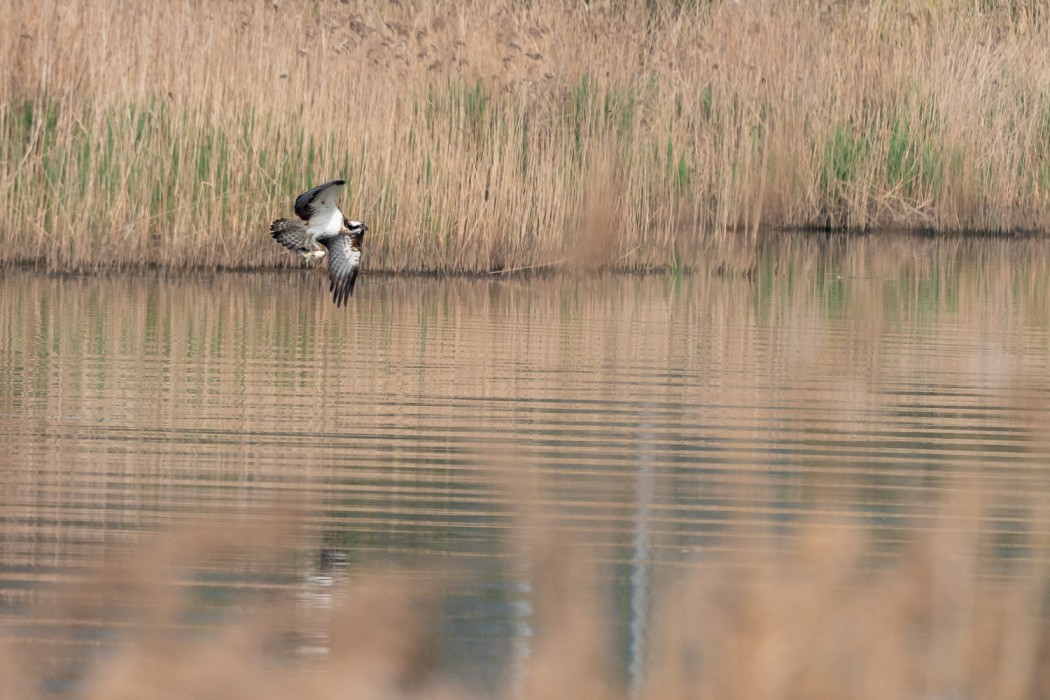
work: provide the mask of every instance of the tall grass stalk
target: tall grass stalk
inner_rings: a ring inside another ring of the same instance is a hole
[[[0,263],[34,262],[54,270],[149,264],[176,267],[269,267],[295,263],[266,239],[268,221],[289,212],[295,194],[330,177],[348,177],[345,210],[370,223],[369,264],[373,269],[470,272],[576,265],[633,269],[695,265],[706,240],[773,226],[906,227],[954,231],[1050,229],[1050,14],[1038,4],[903,0],[844,3],[783,2],[517,3],[370,2],[260,3],[234,0],[217,7],[183,0],[132,7],[116,0],[65,3],[0,0],[0,59],[7,68],[0,89]]]

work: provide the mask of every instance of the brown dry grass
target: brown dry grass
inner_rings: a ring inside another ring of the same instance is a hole
[[[1050,627],[1041,611],[1048,581],[1047,558],[1041,554],[1011,566],[1007,576],[987,538],[990,523],[981,512],[979,492],[970,490],[914,545],[875,563],[857,529],[825,520],[795,534],[789,545],[767,534],[770,557],[732,553],[683,569],[654,589],[654,613],[641,683],[632,691],[623,680],[609,634],[606,599],[599,594],[588,552],[571,546],[548,518],[523,524],[523,575],[530,577],[535,631],[522,665],[493,697],[672,700],[676,698],[869,698],[960,697],[1010,699],[1045,697],[1050,693]],[[177,583],[209,561],[244,561],[262,571],[296,541],[294,519],[243,518],[175,532],[133,549],[59,597],[57,609],[75,635],[78,620],[91,621],[117,608],[125,640],[70,676],[79,697],[112,699],[239,698],[462,698],[475,696],[454,680],[434,673],[437,639],[427,622],[440,596],[431,574],[355,571],[351,583],[335,588],[333,605],[304,618],[302,605],[291,597],[247,597],[237,614],[214,626],[187,634],[182,619],[189,602]],[[62,648],[9,642],[0,655],[0,694],[14,698],[43,697],[38,680],[62,668],[49,657]],[[307,660],[294,659],[294,644],[319,623],[327,629],[327,653]],[[1034,551],[1045,552],[1045,509],[1034,509],[1031,534]]]
[[[229,2],[210,6],[184,0],[139,7],[113,0],[65,3],[1,1],[0,61],[9,68],[0,84],[0,262],[33,261],[58,270],[150,263],[173,267],[282,266],[292,262],[267,240],[266,227],[305,187],[338,175],[351,179],[345,209],[372,225],[369,266],[388,270],[475,271],[555,266],[638,268],[698,265],[706,241],[767,226],[919,227],[946,230],[1047,230],[1050,217],[1050,52],[1045,41],[1048,15],[1040,4],[912,0],[862,2],[522,3]]]

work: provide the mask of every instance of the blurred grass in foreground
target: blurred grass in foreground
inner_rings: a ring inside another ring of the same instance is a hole
[[[610,636],[610,607],[594,558],[559,532],[558,519],[532,512],[521,517],[517,547],[530,613],[528,647],[502,689],[485,696],[515,698],[823,698],[1036,698],[1050,693],[1050,628],[1047,624],[1047,512],[1044,504],[1025,507],[1024,556],[1005,561],[995,539],[995,521],[981,508],[981,489],[962,484],[909,546],[875,555],[857,528],[831,518],[800,527],[791,538],[748,531],[757,547],[714,554],[685,566],[662,570],[652,591],[652,614],[639,677],[628,682]],[[232,569],[257,581],[302,543],[295,519],[271,514],[261,517],[218,518],[156,537],[130,548],[75,586],[60,591],[44,613],[68,628],[71,641],[101,618],[109,618],[118,633],[99,642],[91,664],[69,666],[62,644],[5,634],[0,651],[0,695],[16,698],[54,697],[56,689],[84,698],[467,698],[479,695],[434,668],[442,642],[433,624],[443,585],[463,574],[434,567],[382,571],[349,569],[349,582],[333,586],[330,605],[304,605],[304,597],[247,588],[209,623],[190,623],[200,602],[189,582],[211,569]],[[324,651],[303,655],[304,646],[321,638]]]

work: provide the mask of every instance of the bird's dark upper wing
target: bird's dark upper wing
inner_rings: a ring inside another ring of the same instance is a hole
[[[334,199],[335,189],[345,185],[345,180],[338,179],[322,184],[299,195],[295,200],[294,209],[296,215],[303,220],[308,220],[318,213],[326,213],[322,211],[328,207],[336,207]]]
[[[359,271],[363,235],[340,235],[333,238],[319,240],[328,249],[328,271],[330,282],[330,290],[337,306],[343,305],[352,293]]]

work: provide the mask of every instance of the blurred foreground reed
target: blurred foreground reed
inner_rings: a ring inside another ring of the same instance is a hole
[[[610,635],[610,601],[590,552],[572,545],[551,520],[533,518],[519,529],[531,616],[527,648],[501,689],[484,696],[515,698],[811,698],[1038,698],[1050,693],[1045,509],[1031,509],[1025,558],[1007,563],[995,552],[994,522],[980,506],[980,493],[963,487],[935,519],[927,533],[891,555],[876,556],[857,528],[828,521],[805,526],[789,541],[765,536],[767,554],[725,553],[664,573],[655,588],[644,657],[636,677],[628,678]],[[464,698],[480,695],[434,667],[442,641],[432,625],[443,585],[462,573],[415,570],[350,570],[349,582],[332,587],[330,605],[304,606],[302,597],[244,591],[216,623],[188,625],[196,602],[187,580],[218,563],[263,573],[296,545],[296,522],[271,515],[180,528],[118,556],[79,584],[60,591],[46,613],[65,621],[71,640],[104,615],[117,622],[118,636],[100,641],[92,662],[71,666],[61,645],[0,636],[0,695],[16,699],[72,695],[85,698]],[[324,652],[302,655],[303,643],[323,629]]]

